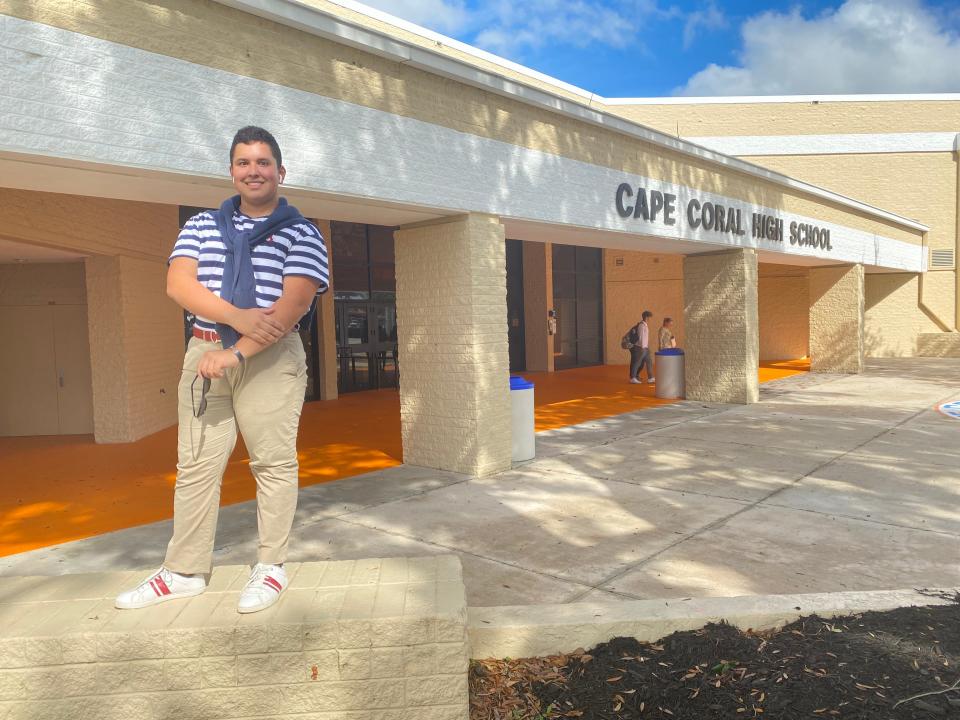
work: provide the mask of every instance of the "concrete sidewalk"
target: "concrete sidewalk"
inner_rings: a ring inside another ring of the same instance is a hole
[[[960,421],[940,416],[934,405],[960,397],[960,360],[902,359],[868,362],[868,371],[858,376],[809,374],[763,384],[758,405],[732,406],[686,402],[538,434],[536,460],[494,477],[480,479],[406,466],[302,490],[289,560],[301,561],[457,553],[463,562],[469,605],[478,606],[889,589],[930,586],[960,586]],[[0,559],[0,575],[30,575],[155,568],[161,561],[172,523],[163,522]],[[218,566],[255,561],[256,514],[253,502],[222,508],[216,554]]]

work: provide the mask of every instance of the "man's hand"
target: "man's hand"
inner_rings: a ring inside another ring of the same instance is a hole
[[[273,317],[274,307],[263,309],[258,308],[244,309],[235,308],[231,315],[231,320],[227,323],[241,335],[250,338],[261,345],[269,345],[275,343],[285,334],[283,326]]]
[[[240,362],[239,358],[230,350],[212,350],[205,353],[201,358],[198,364],[198,374],[205,378],[218,378],[222,377],[226,369],[239,366]]]

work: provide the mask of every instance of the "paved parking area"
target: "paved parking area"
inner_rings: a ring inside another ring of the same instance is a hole
[[[868,362],[868,371],[858,376],[804,374],[765,384],[758,405],[740,406],[683,402],[537,434],[538,458],[497,476],[479,479],[407,465],[302,490],[291,548],[291,561],[458,553],[463,560],[469,603],[474,606],[906,588],[960,586],[960,422],[937,413],[936,404],[960,398],[960,360],[900,359]],[[0,576],[154,568],[160,564],[172,524],[166,521],[0,559]],[[247,502],[222,509],[215,561],[219,564],[251,563],[255,558],[256,506]]]

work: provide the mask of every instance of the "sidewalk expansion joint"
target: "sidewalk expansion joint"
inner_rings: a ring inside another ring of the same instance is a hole
[[[354,513],[413,498],[421,497],[430,493],[452,487],[469,482],[473,478],[467,476],[461,479],[442,486],[418,491],[412,493],[365,505],[361,505],[338,513],[321,517],[309,517],[293,524],[292,528],[300,528],[314,523],[338,519]]]
[[[775,503],[760,502],[765,507],[771,507],[793,511],[808,513],[830,518],[834,517],[861,522],[913,531],[930,533],[947,537],[951,537],[960,539],[960,533],[955,533],[943,530],[906,525],[899,523],[889,522],[835,512],[828,512],[806,508],[801,508]]]
[[[598,588],[587,582],[565,577],[539,570],[531,569],[510,561],[495,558],[423,538],[377,527],[373,527],[357,522],[353,522],[341,517],[336,520],[370,531],[380,532],[387,535],[417,542],[432,547],[444,550],[458,555],[470,557],[557,581],[567,584],[583,587],[587,593]]]

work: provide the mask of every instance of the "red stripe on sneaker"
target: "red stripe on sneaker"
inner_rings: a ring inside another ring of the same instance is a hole
[[[263,583],[278,593],[282,592],[282,586],[276,580],[269,576],[265,576],[263,582]]]
[[[163,593],[159,590],[158,586],[155,583],[153,578],[149,582],[150,586],[154,591],[156,596],[162,596]]]
[[[162,577],[158,575],[153,579],[156,585],[159,590],[158,594],[163,595],[168,595],[172,593],[169,588],[164,581]]]

